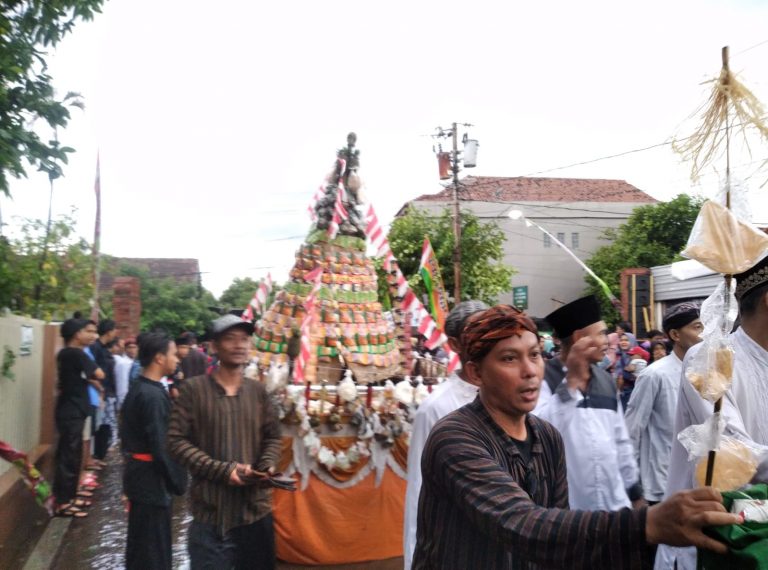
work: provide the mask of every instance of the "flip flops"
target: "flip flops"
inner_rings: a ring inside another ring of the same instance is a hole
[[[83,518],[88,516],[87,512],[75,506],[71,503],[57,508],[55,512],[55,516],[60,517]]]
[[[89,507],[92,505],[92,501],[83,499],[81,498],[77,498],[73,500],[71,504],[76,507],[81,509]]]

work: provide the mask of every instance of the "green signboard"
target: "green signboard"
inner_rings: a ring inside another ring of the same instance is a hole
[[[528,310],[528,286],[517,286],[513,288],[513,303],[516,308],[523,310]]]

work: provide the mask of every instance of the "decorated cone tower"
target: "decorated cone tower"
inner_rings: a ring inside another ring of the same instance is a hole
[[[377,277],[373,263],[366,255],[365,222],[359,210],[360,203],[359,150],[355,149],[356,135],[352,132],[348,137],[346,147],[338,151],[334,169],[316,195],[316,202],[310,209],[313,225],[305,241],[296,253],[295,263],[290,273],[290,282],[277,295],[273,304],[264,314],[256,333],[257,358],[262,368],[293,362],[293,380],[297,383],[337,383],[346,369],[352,370],[357,383],[369,383],[387,379],[400,371],[400,355],[392,328],[384,317],[377,293]]]

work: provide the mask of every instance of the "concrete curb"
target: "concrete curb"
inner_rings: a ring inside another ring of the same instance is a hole
[[[53,517],[47,527],[45,531],[38,541],[22,570],[48,570],[52,566],[60,548],[67,531],[72,521],[72,518],[58,517]]]

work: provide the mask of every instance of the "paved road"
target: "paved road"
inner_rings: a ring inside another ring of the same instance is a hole
[[[127,532],[127,515],[120,500],[122,468],[118,454],[113,451],[108,458],[109,466],[101,473],[100,480],[102,487],[97,490],[87,518],[72,521],[62,543],[62,547],[51,569],[56,570],[96,569],[101,570],[122,570],[124,566],[125,539]],[[191,518],[186,497],[176,499],[174,504],[173,525],[173,554],[174,568],[180,570],[189,568],[189,561],[186,550],[187,530]],[[312,567],[318,570],[401,570],[403,566],[402,557],[383,561],[327,567]],[[309,567],[279,563],[278,570],[297,570]]]

